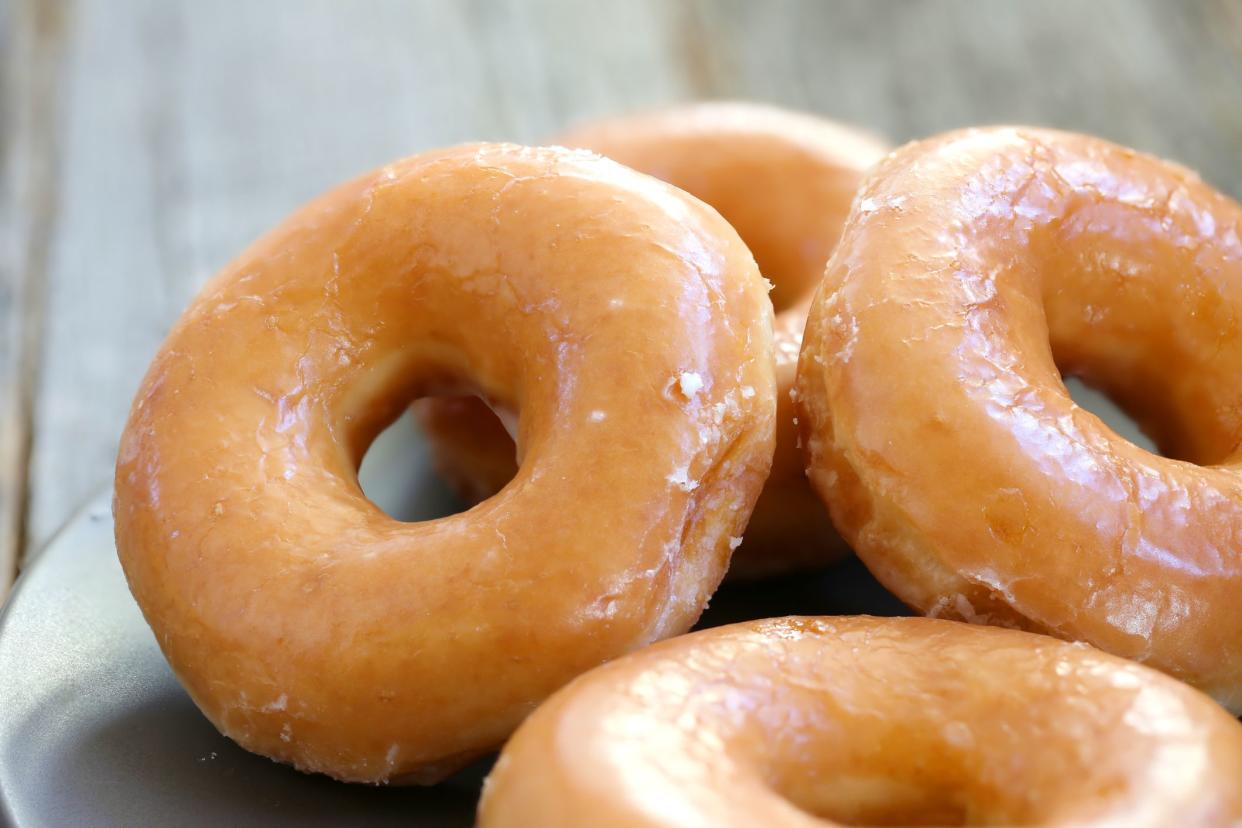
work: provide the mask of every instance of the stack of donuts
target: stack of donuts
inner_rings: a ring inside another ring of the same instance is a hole
[[[1180,167],[1092,137],[1040,129],[992,128],[951,132],[889,151],[880,139],[809,116],[745,104],[707,104],[589,124],[536,147],[465,144],[397,161],[317,198],[253,245],[206,285],[169,334],[142,383],[120,444],[114,505],[117,547],[131,589],[172,668],[205,716],[241,746],[303,770],[366,783],[433,783],[503,745],[480,802],[481,826],[1025,825],[1228,826],[1242,819],[1242,635],[1242,403],[1242,208]],[[833,563],[851,552],[919,617],[782,617],[687,633],[725,576],[753,580]],[[371,440],[412,406],[446,480],[472,507],[434,521],[399,523],[363,495],[356,473]],[[1061,378],[1073,375],[1104,391],[1132,414],[1162,455],[1131,445],[1071,399]]]

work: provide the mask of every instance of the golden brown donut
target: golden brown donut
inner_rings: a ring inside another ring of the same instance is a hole
[[[1208,697],[1160,673],[1091,648],[1029,633],[920,618],[837,617],[762,620],[712,629],[660,643],[581,676],[540,707],[511,738],[485,785],[480,807],[480,828],[715,826],[940,825],[1151,826],[1235,826],[1242,816],[1242,727]]]
[[[753,252],[763,274],[772,281],[776,320],[778,435],[773,468],[730,569],[730,576],[753,577],[832,562],[848,552],[808,483],[798,446],[791,391],[810,294],[818,284],[864,172],[884,155],[887,146],[873,136],[815,117],[760,105],[737,103],[706,103],[592,122],[557,137],[556,143],[589,149],[669,182],[715,207],[734,227]],[[430,441],[436,467],[463,499],[474,503],[499,490],[516,472],[511,438],[486,405],[469,397],[420,400],[414,411]]]
[[[173,669],[208,718],[243,747],[301,768],[355,781],[432,781],[498,744],[540,700],[575,675],[603,661],[690,627],[720,579],[771,462],[775,411],[770,302],[749,251],[716,212],[671,187],[589,153],[486,144],[460,147],[395,162],[317,199],[263,238],[209,283],[172,330],[141,385],[122,439],[116,474],[116,543],[132,590]],[[422,523],[400,523],[383,514],[360,490],[355,471],[369,442],[415,395],[471,383],[519,411],[520,473],[501,493],[467,513]]]
[[[862,190],[811,311],[799,367],[800,419],[813,484],[831,508],[835,523],[876,576],[902,599],[928,614],[1017,626],[1081,641],[1164,670],[1206,691],[1237,712],[1242,706],[1242,491],[1238,449],[1242,431],[1242,209],[1182,168],[1091,137],[1045,130],[999,128],[956,132],[909,145],[885,160]],[[1082,376],[1128,408],[1168,456],[1156,456],[1126,441],[1070,399],[1061,374]]]

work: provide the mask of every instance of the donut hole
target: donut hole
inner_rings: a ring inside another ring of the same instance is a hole
[[[1105,424],[1120,436],[1134,444],[1150,452],[1160,454],[1161,449],[1151,435],[1147,434],[1132,415],[1127,410],[1105,391],[1088,383],[1079,376],[1065,376],[1064,383],[1067,391],[1077,405],[1099,417]]]
[[[403,523],[435,519],[462,511],[462,505],[439,477],[430,472],[431,461],[427,444],[404,418],[400,418],[382,431],[367,449],[358,471],[358,482],[365,496],[388,516]]]
[[[1216,416],[1209,401],[1199,398],[1187,359],[1180,357],[1163,360],[1148,345],[1096,330],[1084,330],[1074,324],[1079,320],[1063,321],[1068,311],[1049,308],[1052,357],[1069,397],[1080,407],[1092,413],[1121,438],[1153,454],[1202,465],[1220,462],[1233,450],[1233,442],[1227,437],[1228,423]],[[1176,365],[1184,366],[1181,373],[1172,370]],[[1170,354],[1175,352],[1173,345],[1166,345]],[[1078,339],[1069,342],[1070,332]]]
[[[1086,197],[1068,204],[1062,217],[1031,234],[1030,259],[1034,264],[1040,297],[1029,305],[1015,298],[1011,310],[1023,315],[1025,308],[1041,310],[1053,359],[1061,375],[1075,377],[1100,393],[1075,400],[1093,412],[1104,396],[1116,405],[1101,418],[1114,427],[1121,413],[1148,439],[1134,442],[1169,458],[1207,466],[1230,461],[1239,448],[1242,431],[1242,399],[1236,379],[1238,321],[1228,294],[1212,277],[1198,246],[1182,244],[1167,222],[1189,221],[1184,212],[1155,222],[1148,207]],[[1120,436],[1130,439],[1135,430],[1117,430]]]
[[[792,804],[807,814],[839,825],[858,826],[960,826],[976,824],[953,789],[914,783],[900,779],[872,776],[840,776],[830,780],[818,780],[806,786],[786,784],[779,792]]]
[[[399,417],[385,427],[365,451],[358,469],[358,482],[365,496],[388,516],[403,522],[417,522],[458,514],[499,491],[517,472],[514,443],[500,417],[478,396],[454,395],[425,397],[411,401],[414,418]],[[451,429],[453,439],[432,444],[436,434]]]

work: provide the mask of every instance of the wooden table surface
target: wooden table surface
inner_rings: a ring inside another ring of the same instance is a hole
[[[393,158],[438,145],[480,138],[533,142],[575,120],[687,99],[727,97],[768,101],[863,125],[900,141],[971,123],[1022,122],[1089,131],[1184,162],[1233,196],[1242,195],[1242,2],[889,0],[467,0],[229,0],[220,3],[189,0],[0,0],[2,188],[0,192],[0,595],[22,557],[39,548],[85,498],[109,484],[117,437],[138,380],[173,319],[208,276],[294,207],[334,183]]]

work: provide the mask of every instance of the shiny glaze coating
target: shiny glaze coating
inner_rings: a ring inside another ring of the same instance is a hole
[[[1162,674],[1089,647],[1029,633],[922,618],[836,617],[763,620],[703,631],[655,645],[581,676],[539,708],[510,739],[485,787],[480,809],[480,828],[766,826],[882,825],[1060,825],[1152,828],[1236,825],[1242,814],[1242,727],[1208,697]]]
[[[171,332],[144,379],[123,435],[116,474],[117,545],[129,584],[171,665],[207,717],[244,747],[304,769],[356,781],[432,781],[498,744],[540,700],[574,676],[610,658],[690,627],[718,583],[767,472],[773,448],[775,407],[770,302],[748,249],[717,213],[672,187],[586,152],[475,144],[398,161],[315,200],[245,252],[205,287]],[[357,465],[374,435],[420,394],[469,384],[517,410],[522,470],[500,494],[466,513],[423,523],[397,523],[367,500],[356,481]]]
[[[1242,209],[1178,166],[1090,137],[1042,130],[996,128],[952,133],[902,148],[882,163],[861,191],[808,320],[798,379],[801,425],[812,483],[830,506],[836,525],[882,582],[908,603],[929,614],[1016,626],[1077,640],[1156,666],[1203,689],[1237,712],[1242,703],[1242,479],[1238,464],[1242,422]],[[1070,399],[1060,373],[1082,376],[1128,408],[1169,457],[1156,456],[1124,440]]]
[[[772,281],[775,307],[778,398],[778,438],[772,471],[731,565],[730,577],[754,577],[831,562],[849,553],[808,482],[797,442],[794,405],[790,397],[810,294],[818,284],[864,173],[887,152],[885,144],[867,134],[815,117],[766,106],[738,103],[705,103],[591,122],[555,138],[556,143],[593,150],[632,168],[665,180],[713,206],[731,223],[754,254],[762,273]],[[484,404],[471,398],[423,399],[414,406],[422,428],[431,439],[436,465],[453,488],[468,502],[477,502],[503,487],[516,470],[511,437]]]

